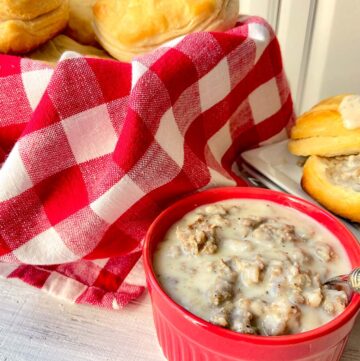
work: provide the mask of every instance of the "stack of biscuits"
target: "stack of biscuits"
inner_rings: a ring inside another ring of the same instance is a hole
[[[131,61],[133,57],[147,53],[166,42],[180,36],[197,31],[226,31],[235,25],[239,15],[239,0],[154,0],[150,1],[132,0],[0,0],[0,53],[10,53],[23,54],[35,49],[42,44],[46,43],[42,49],[36,51],[31,57],[42,60],[55,59],[58,50],[70,46],[69,50],[79,51],[86,54],[98,53],[92,48],[87,47],[94,46],[106,51],[113,57],[122,61]],[[64,34],[54,39],[49,46],[47,42],[64,30]]]
[[[332,97],[321,102],[297,119],[295,126],[291,129],[291,139],[289,143],[289,151],[295,155],[308,157],[304,165],[301,185],[306,192],[321,204],[334,213],[355,222],[360,222],[360,95],[346,94]]]

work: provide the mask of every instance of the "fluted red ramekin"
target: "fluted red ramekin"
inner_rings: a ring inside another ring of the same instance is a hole
[[[313,330],[298,334],[282,336],[257,336],[237,333],[214,325],[194,315],[173,301],[161,287],[155,275],[152,263],[153,255],[157,245],[162,240],[170,226],[190,211],[201,205],[228,199],[254,199],[274,202],[281,205],[295,209],[309,216],[327,228],[342,244],[346,251],[352,266],[360,266],[360,246],[356,239],[339,220],[324,210],[306,201],[290,195],[265,189],[243,187],[226,187],[213,189],[194,194],[175,203],[160,214],[149,228],[145,241],[143,254],[147,283],[151,298],[155,325],[159,342],[165,356],[171,361],[233,361],[237,360],[248,361],[335,361],[339,360],[346,344],[350,332],[353,326],[360,307],[360,295],[354,295],[345,310],[333,320],[322,326]]]

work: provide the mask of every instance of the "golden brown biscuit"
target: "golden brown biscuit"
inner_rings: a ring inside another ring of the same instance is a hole
[[[296,124],[291,130],[291,139],[300,139],[319,136],[344,136],[354,134],[354,130],[349,129],[345,129],[342,117],[339,111],[339,107],[342,101],[347,95],[344,94],[326,99],[321,102],[303,114],[296,120]],[[360,136],[360,129],[355,130]]]
[[[15,19],[29,20],[46,13],[54,10],[60,6],[63,0],[0,0],[0,20],[17,20]]]
[[[45,62],[51,65],[55,65],[59,60],[62,54],[66,51],[73,51],[88,57],[94,57],[99,58],[112,59],[106,52],[97,48],[90,46],[80,44],[74,40],[62,34],[60,34],[54,38],[44,44],[34,51],[27,55],[30,59],[39,60]]]
[[[324,158],[316,156],[312,156],[308,158],[304,166],[304,170],[301,183],[304,190],[312,197],[329,210],[338,215],[356,222],[360,222],[360,155],[346,157]]]
[[[88,45],[92,44],[96,44],[96,39],[92,24],[93,22],[93,13],[92,8],[96,1],[97,0],[69,0],[69,21],[68,26],[66,30],[66,34],[80,43]]]
[[[39,16],[31,20],[6,20],[0,21],[0,52],[7,53],[25,53],[37,47],[53,37],[62,30],[63,30],[67,23],[68,19],[68,5],[67,1],[63,1],[59,7],[45,14]]]
[[[330,157],[342,155],[347,155],[360,153],[360,137],[357,132],[356,133],[348,136],[336,136],[322,137],[324,136],[313,137],[289,141],[288,148],[291,153],[295,155],[302,156],[317,155],[326,157]]]
[[[344,115],[340,110],[344,100],[352,96],[348,94],[338,95],[324,100],[299,117],[296,121],[295,125],[291,130],[291,139],[289,142],[289,148],[290,152],[296,155],[308,156],[309,155],[332,156],[360,153],[360,128],[356,128],[350,129],[345,127],[346,123]]]
[[[131,0],[98,0],[93,8],[94,14],[94,29],[97,37],[102,46],[112,55],[119,60],[129,61],[135,56],[149,52],[165,42],[182,35],[197,31],[224,31],[234,26],[238,17],[239,0],[155,0],[151,1]]]

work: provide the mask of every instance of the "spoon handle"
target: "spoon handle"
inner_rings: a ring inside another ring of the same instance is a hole
[[[357,293],[360,293],[360,267],[357,267],[351,271],[351,273],[345,275],[341,275],[334,277],[330,279],[325,282],[325,285],[331,285],[342,284],[346,283],[350,286],[351,290]]]
[[[358,268],[356,268],[350,273],[348,282],[349,282],[350,285],[355,292],[360,293],[360,267]]]

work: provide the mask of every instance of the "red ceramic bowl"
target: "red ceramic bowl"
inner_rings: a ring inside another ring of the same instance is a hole
[[[241,334],[221,328],[203,320],[192,314],[176,303],[163,291],[156,278],[152,264],[152,257],[157,245],[163,238],[170,226],[184,215],[200,205],[233,198],[244,199],[260,199],[274,202],[287,207],[293,208],[311,217],[324,226],[338,238],[344,247],[353,266],[360,266],[360,247],[354,236],[334,217],[322,209],[306,201],[286,194],[259,188],[229,188],[212,189],[192,195],[177,202],[160,214],[150,227],[146,236],[143,254],[145,271],[153,308],[153,313],[158,339],[164,353],[169,361],[228,361],[232,360],[255,361],[291,361],[295,360],[308,361],[335,361],[340,359],[360,307],[360,295],[354,295],[344,312],[330,322],[316,329],[295,335],[281,336],[257,336]]]

